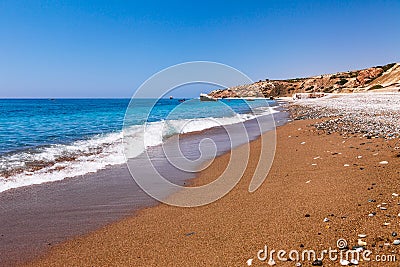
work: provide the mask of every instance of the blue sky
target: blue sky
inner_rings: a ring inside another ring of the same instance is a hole
[[[197,60],[214,61],[227,64],[245,73],[254,80],[291,78],[356,69],[399,61],[400,51],[400,1],[304,1],[112,1],[0,1],[0,97],[130,97],[136,88],[154,73],[175,64]],[[194,91],[181,94],[191,96],[198,94]]]

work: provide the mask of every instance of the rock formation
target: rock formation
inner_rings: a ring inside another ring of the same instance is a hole
[[[333,74],[327,74],[306,78],[299,78],[284,80],[268,80],[256,82],[252,84],[235,86],[230,88],[211,91],[209,95],[216,98],[239,97],[267,97],[290,96],[296,93],[311,93],[315,92],[330,93],[354,92],[380,89],[385,88],[400,88],[400,65],[397,63],[392,63],[384,66],[377,66],[366,69],[354,71],[341,72]]]

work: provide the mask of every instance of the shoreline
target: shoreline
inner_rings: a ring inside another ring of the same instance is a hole
[[[53,266],[65,263],[82,266],[99,265],[169,266],[178,264],[196,266],[205,265],[234,266],[243,265],[252,257],[254,266],[267,264],[256,259],[257,252],[266,245],[272,249],[301,249],[306,248],[320,250],[329,246],[334,247],[338,238],[346,238],[350,247],[357,244],[358,234],[366,234],[367,247],[377,253],[398,254],[396,246],[384,244],[394,239],[389,233],[396,231],[398,223],[398,208],[396,200],[391,193],[400,192],[398,180],[398,158],[387,146],[387,141],[380,139],[370,140],[361,136],[348,138],[336,133],[328,135],[308,125],[316,123],[310,119],[291,122],[278,128],[278,146],[276,157],[270,173],[262,186],[253,193],[248,193],[248,185],[255,162],[251,161],[243,177],[236,187],[226,196],[216,202],[202,207],[192,208],[178,208],[162,204],[139,211],[137,215],[125,218],[86,235],[73,239],[53,248],[45,255],[26,265],[29,266]],[[229,161],[229,153],[216,158],[210,167],[193,180],[193,185],[203,184],[214,179]],[[253,160],[260,147],[257,139],[250,143]],[[381,202],[387,202],[389,217],[375,206]],[[336,266],[338,262],[324,261],[324,266]],[[293,262],[281,262],[282,266],[293,266]],[[382,166],[378,163],[387,159],[390,163]],[[378,212],[374,218],[367,215],[372,212]],[[376,266],[364,261],[363,266]],[[381,266],[395,266],[393,262]],[[329,218],[329,222],[323,222],[324,218]],[[370,197],[377,202],[369,202]],[[386,221],[392,224],[383,226]],[[233,149],[239,151],[241,147]]]
[[[6,266],[26,263],[44,254],[50,248],[64,242],[89,233],[135,214],[142,209],[159,204],[145,194],[136,184],[130,175],[125,165],[119,165],[102,170],[97,173],[74,177],[51,183],[47,183],[21,188],[13,189],[0,195],[2,203],[2,215],[0,230],[1,236],[0,241],[3,257],[0,261]],[[216,142],[223,144],[218,146],[225,153],[225,144],[223,136],[218,137],[222,129],[212,128],[201,132],[184,134],[183,140],[194,143],[205,137],[216,138]],[[182,185],[191,181],[193,177],[174,178],[174,182]],[[252,130],[249,137],[252,141],[257,136],[257,132]],[[253,122],[247,120],[245,124],[252,128]],[[282,112],[278,117],[283,122],[285,117]],[[168,173],[168,169],[161,166],[161,170]],[[15,221],[21,222],[15,226]],[[42,225],[38,229],[37,225]]]

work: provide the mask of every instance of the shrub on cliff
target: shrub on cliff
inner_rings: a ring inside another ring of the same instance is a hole
[[[379,89],[383,88],[383,86],[379,84],[373,86],[369,89],[372,90]]]
[[[336,82],[336,84],[341,85],[341,86],[347,83],[349,81],[346,79],[342,79],[344,78],[340,79],[340,80]]]

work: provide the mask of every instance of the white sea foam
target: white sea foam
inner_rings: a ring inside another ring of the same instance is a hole
[[[30,152],[26,151],[0,157],[0,170],[7,171],[11,171],[19,168],[22,172],[6,177],[0,176],[0,193],[9,189],[25,186],[60,180],[71,177],[92,173],[112,165],[117,165],[125,163],[127,158],[132,158],[141,154],[146,148],[154,146],[160,145],[169,137],[176,134],[195,132],[204,130],[219,126],[229,125],[242,122],[253,119],[259,116],[276,113],[276,110],[272,108],[258,108],[255,115],[251,114],[238,114],[232,117],[187,119],[177,120],[170,120],[147,123],[145,127],[140,125],[125,127],[123,131],[94,137],[90,139],[77,141],[69,145],[59,144],[41,148]],[[39,162],[45,165],[39,169],[29,168],[29,164],[36,166]],[[124,152],[124,142],[129,151]]]

